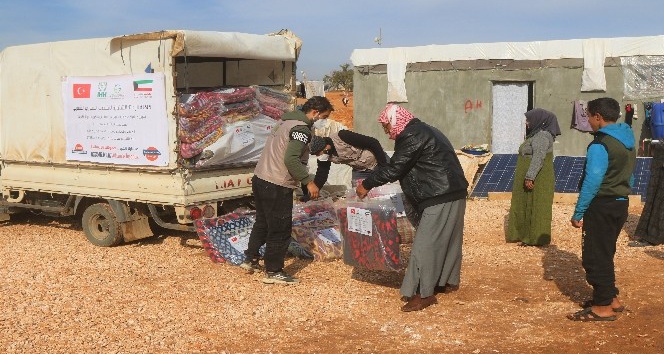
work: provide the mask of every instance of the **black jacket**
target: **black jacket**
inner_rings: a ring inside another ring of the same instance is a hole
[[[404,193],[411,203],[421,212],[427,207],[466,198],[468,183],[465,178],[464,173],[453,147],[445,135],[439,130],[415,118],[411,120],[402,132],[396,137],[394,154],[388,166],[380,166],[366,179],[362,183],[365,188],[369,189],[399,180]]]

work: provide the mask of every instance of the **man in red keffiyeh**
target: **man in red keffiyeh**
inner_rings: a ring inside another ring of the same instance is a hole
[[[404,108],[395,104],[388,104],[384,110],[380,114],[378,121],[382,124],[386,134],[389,134],[389,138],[393,140],[400,134],[411,120],[415,118],[414,115]]]
[[[396,104],[388,104],[378,118],[386,134],[395,141],[394,153],[388,165],[378,167],[356,187],[356,194],[363,199],[371,188],[399,180],[407,203],[413,206],[416,210],[415,216],[409,215],[417,229],[408,266],[400,291],[407,303],[400,309],[405,312],[421,310],[438,302],[434,293],[457,288],[460,282],[462,240],[468,183],[454,149],[445,135],[439,130],[421,121],[406,109]]]

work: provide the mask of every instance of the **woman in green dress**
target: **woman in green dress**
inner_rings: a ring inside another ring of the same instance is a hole
[[[561,134],[556,115],[543,109],[537,108],[525,113],[526,119],[526,137],[519,150],[514,180],[507,232],[506,237],[507,242],[519,242],[520,245],[541,246],[549,244],[551,240],[552,207],[554,192],[553,144],[556,136]]]

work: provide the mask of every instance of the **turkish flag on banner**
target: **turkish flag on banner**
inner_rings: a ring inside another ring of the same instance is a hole
[[[73,98],[90,98],[91,88],[91,84],[73,84]]]

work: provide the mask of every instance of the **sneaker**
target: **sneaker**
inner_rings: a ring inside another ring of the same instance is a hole
[[[253,261],[246,260],[240,264],[241,265],[238,266],[248,272],[246,273],[252,274],[256,271],[261,269],[260,265],[257,260]]]
[[[268,284],[288,284],[299,283],[299,279],[291,276],[283,271],[277,272],[267,272],[267,276],[263,279],[263,283]]]
[[[627,246],[630,247],[646,247],[653,246],[655,245],[645,240],[633,240],[635,241],[630,241]]]

